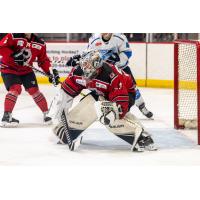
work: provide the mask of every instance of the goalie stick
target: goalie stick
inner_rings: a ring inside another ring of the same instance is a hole
[[[68,145],[70,150],[73,151],[74,149],[74,145],[75,145],[73,140],[72,137],[71,133],[70,132],[66,116],[64,109],[61,116],[61,120],[64,127],[64,131]]]

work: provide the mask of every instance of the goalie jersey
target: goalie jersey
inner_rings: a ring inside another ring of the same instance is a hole
[[[110,39],[110,40],[105,42],[102,38],[101,34],[95,34],[89,39],[88,50],[98,50],[100,51],[102,55],[106,55],[109,52],[113,54],[117,54],[119,56],[120,60],[119,62],[115,64],[115,65],[121,69],[123,69],[128,65],[129,61],[129,59],[132,55],[132,51],[129,44],[127,39],[125,35],[123,34],[117,33],[113,33]]]
[[[115,102],[122,107],[122,112],[120,116],[121,118],[128,112],[129,108],[129,93],[134,93],[135,91],[135,85],[132,80],[131,77],[123,72],[119,72],[117,68],[113,65],[106,63],[104,63],[99,72],[97,76],[93,79],[88,81],[83,76],[83,72],[80,66],[73,68],[69,75],[66,79],[62,84],[62,89],[69,95],[74,98],[76,96],[80,93],[82,89],[88,89],[92,91],[96,91],[98,95],[104,96],[105,99],[109,101]]]

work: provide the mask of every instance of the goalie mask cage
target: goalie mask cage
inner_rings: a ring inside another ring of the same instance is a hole
[[[197,41],[182,40],[174,41],[174,127],[177,129],[197,129],[197,141],[200,146],[200,43]]]

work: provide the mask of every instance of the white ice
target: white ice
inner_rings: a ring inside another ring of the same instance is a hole
[[[152,135],[159,150],[154,152],[135,153],[130,151],[130,145],[129,145],[107,131],[100,123],[96,122],[85,131],[83,142],[75,152],[69,151],[68,147],[64,145],[60,145],[56,144],[57,141],[51,130],[52,127],[43,125],[42,120],[42,114],[29,95],[24,90],[18,100],[12,116],[20,120],[20,126],[17,128],[0,128],[0,166],[5,165],[51,165],[49,166],[58,165],[103,165],[107,164],[116,165],[176,165],[200,165],[200,149],[197,143],[197,135],[196,131],[178,131],[173,128],[173,89],[167,89],[139,88],[146,102],[147,107],[154,113],[154,120],[146,119],[135,106],[131,111],[140,119],[143,124]],[[47,98],[49,104],[56,91],[55,87],[48,85],[40,85],[41,90]],[[4,114],[3,113],[4,97],[6,93],[4,86],[0,84],[0,115]]]

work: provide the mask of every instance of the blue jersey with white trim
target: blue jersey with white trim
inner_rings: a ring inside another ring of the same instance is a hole
[[[132,51],[129,44],[127,39],[125,35],[123,34],[117,33],[113,33],[109,41],[105,42],[102,38],[101,34],[93,34],[93,36],[89,39],[88,50],[99,50],[102,55],[106,55],[108,57],[112,54],[118,54],[120,61],[114,64],[118,67],[122,69],[126,67],[128,65],[129,59],[132,55]]]

